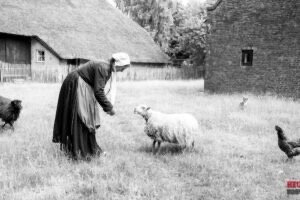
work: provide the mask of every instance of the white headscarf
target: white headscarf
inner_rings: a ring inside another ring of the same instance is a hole
[[[123,52],[119,52],[114,54],[113,53],[112,57],[115,61],[115,65],[116,67],[121,66],[130,65],[130,59],[128,54]]]

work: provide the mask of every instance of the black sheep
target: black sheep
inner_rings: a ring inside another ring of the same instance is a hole
[[[288,139],[285,135],[283,131],[279,126],[275,126],[275,130],[277,131],[278,139],[278,145],[281,150],[286,154],[289,159],[291,159],[295,156],[300,155],[300,139],[298,140],[293,141]]]
[[[13,129],[14,129],[13,124],[19,117],[21,109],[22,109],[21,101],[19,100],[11,100],[7,98],[0,96],[0,118],[1,118],[3,122],[5,122],[2,127],[3,129],[6,124],[10,124],[12,128]]]

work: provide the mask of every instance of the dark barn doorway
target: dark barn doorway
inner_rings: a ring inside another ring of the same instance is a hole
[[[2,62],[14,64],[30,64],[31,58],[31,38],[29,37],[12,35],[8,34],[1,34],[0,32],[0,59]]]
[[[19,78],[28,79],[31,75],[31,39],[30,37],[14,35],[12,34],[8,34],[0,33],[0,82],[15,80],[13,79],[21,79]]]

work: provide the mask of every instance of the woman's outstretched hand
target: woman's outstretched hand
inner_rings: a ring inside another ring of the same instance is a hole
[[[107,112],[107,114],[111,115],[111,116],[115,115],[115,112],[112,108],[112,110]]]

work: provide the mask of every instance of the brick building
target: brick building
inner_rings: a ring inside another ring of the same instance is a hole
[[[268,92],[290,97],[300,97],[300,0],[286,0],[282,1],[276,0],[217,0],[213,6],[208,8],[209,23],[211,24],[211,28],[208,41],[209,45],[207,59],[207,71],[205,83],[205,89],[214,92],[246,92],[263,93]]]

